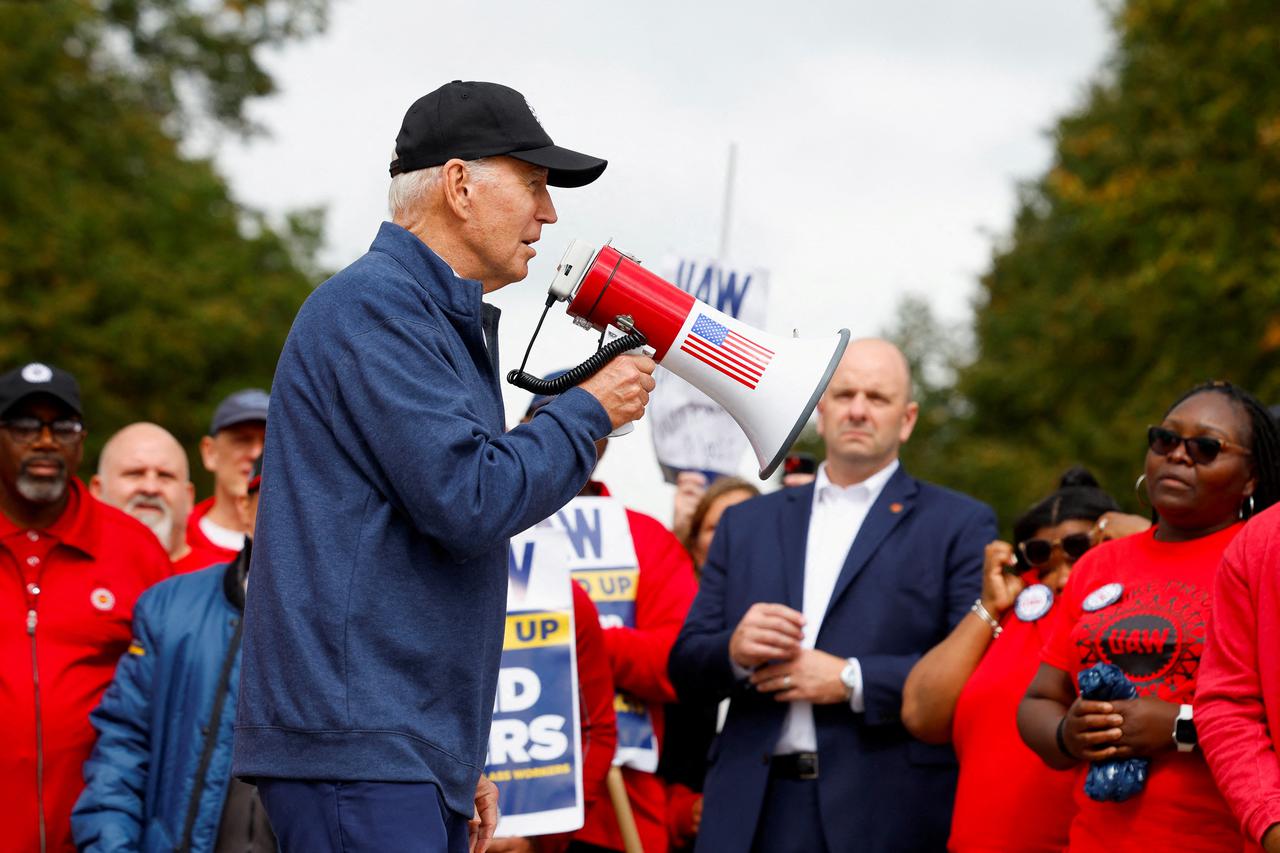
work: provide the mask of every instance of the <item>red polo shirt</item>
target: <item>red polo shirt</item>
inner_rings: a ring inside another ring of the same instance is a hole
[[[69,482],[70,501],[60,518],[46,530],[22,529],[0,513],[0,720],[4,724],[5,743],[0,752],[0,823],[5,826],[6,849],[39,851],[42,823],[49,851],[73,851],[69,815],[82,787],[82,768],[95,739],[87,717],[113,677],[117,661],[130,643],[132,608],[141,591],[170,575],[170,561],[152,532],[135,519],[92,498],[82,483],[73,477]]]

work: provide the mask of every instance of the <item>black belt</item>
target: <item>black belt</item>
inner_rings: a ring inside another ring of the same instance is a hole
[[[808,780],[813,780],[819,778],[819,765],[817,753],[807,752],[779,755],[773,756],[770,762],[770,776],[774,778]]]

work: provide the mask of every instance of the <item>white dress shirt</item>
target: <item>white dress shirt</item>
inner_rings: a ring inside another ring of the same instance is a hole
[[[828,479],[825,461],[819,468],[816,478],[804,561],[803,612],[806,621],[801,646],[805,649],[813,649],[837,581],[851,547],[870,509],[899,465],[896,459],[887,466],[860,483],[845,487],[836,486]],[[773,751],[775,755],[817,751],[816,733],[811,702],[793,701],[789,706],[787,717]],[[864,702],[860,668],[854,658],[854,684],[850,704],[854,713],[864,712]]]

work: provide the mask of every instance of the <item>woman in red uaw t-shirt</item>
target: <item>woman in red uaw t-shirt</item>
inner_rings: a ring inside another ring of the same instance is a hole
[[[1191,706],[1211,608],[1215,575],[1224,550],[1239,531],[1241,518],[1274,502],[1280,485],[1280,466],[1269,450],[1277,446],[1277,426],[1255,398],[1227,383],[1214,383],[1193,389],[1171,408],[1160,425],[1149,430],[1144,485],[1158,518],[1151,531],[1104,544],[1082,559],[1073,573],[1041,665],[1019,709],[1018,726],[1025,742],[1051,767],[1080,768],[1076,815],[1070,827],[1069,851],[1240,851],[1244,842],[1202,756],[1196,749]],[[1095,802],[1082,792],[1085,761],[1129,757],[1150,758],[1146,788],[1124,802]],[[1076,676],[1099,661],[1117,665],[1137,688],[1138,698],[1130,701],[1089,701],[1077,697]]]
[[[1016,726],[1016,708],[1039,664],[1055,603],[1077,559],[1104,538],[1113,538],[1150,527],[1147,519],[1119,513],[1116,502],[1084,468],[1074,468],[1064,473],[1057,490],[1027,510],[1013,525],[1013,544],[997,540],[986,547],[982,595],[952,633],[914,666],[904,684],[902,722],[915,737],[930,743],[954,743],[960,769],[948,849],[956,853],[1053,853],[1065,847],[1073,808],[1074,773],[1050,769],[1020,740]]]

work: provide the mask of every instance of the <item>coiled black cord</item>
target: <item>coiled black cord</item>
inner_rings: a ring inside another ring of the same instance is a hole
[[[614,358],[630,350],[646,345],[647,339],[639,330],[633,331],[606,344],[580,364],[552,380],[546,380],[528,373],[521,368],[510,371],[507,376],[507,382],[519,388],[540,395],[557,395],[579,384],[592,376]]]

